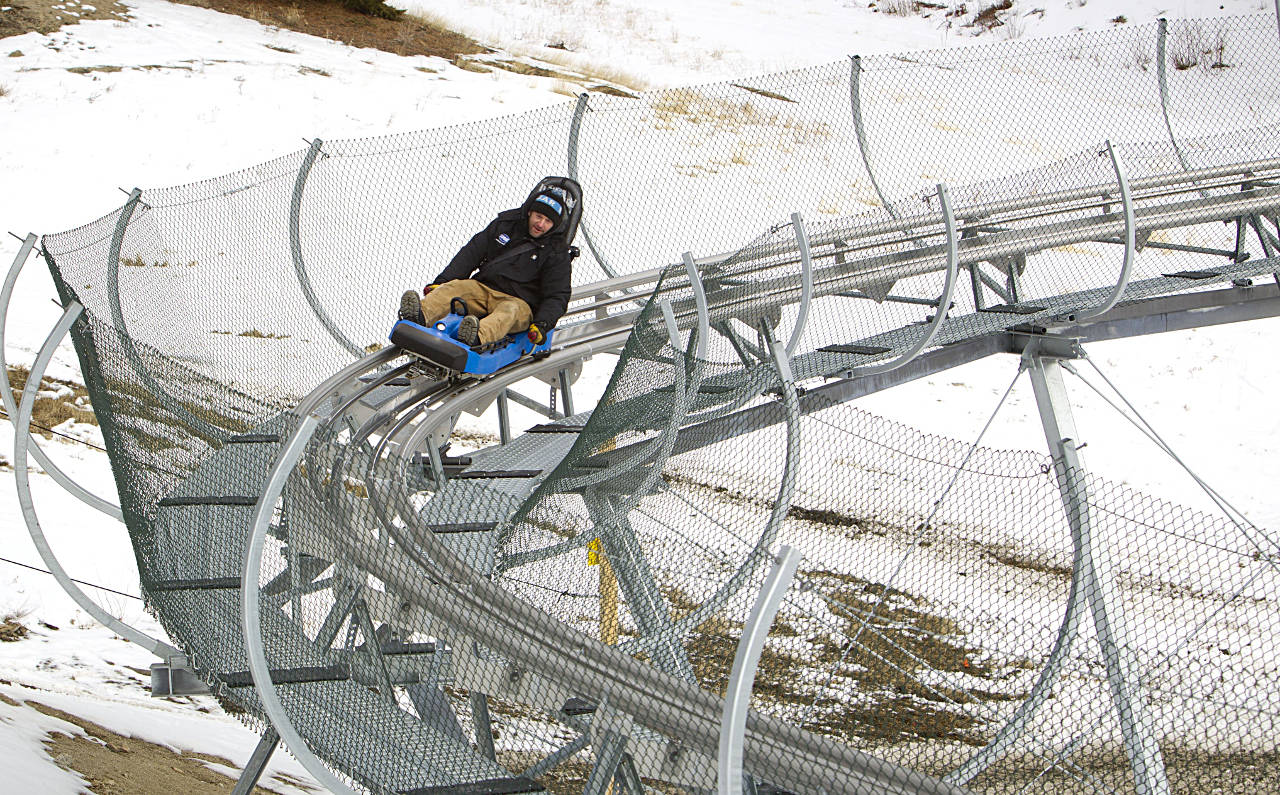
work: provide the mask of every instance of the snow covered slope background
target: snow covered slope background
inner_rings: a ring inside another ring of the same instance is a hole
[[[0,38],[0,233],[57,232],[95,219],[123,202],[122,188],[171,186],[227,173],[299,148],[305,139],[367,136],[455,124],[567,101],[561,81],[501,71],[474,73],[439,58],[402,57],[283,30],[201,8],[152,0],[131,0],[129,20],[72,23],[49,35],[29,34]],[[512,54],[603,75],[640,88],[690,84],[838,60],[846,56],[953,46],[1149,22],[1155,18],[1272,13],[1272,0],[1116,0],[1018,0],[998,28],[967,27],[945,7],[904,15],[883,12],[904,3],[820,0],[800,4],[744,0],[521,0],[460,0],[446,5],[419,0],[402,4]],[[11,482],[12,431],[6,423],[0,433],[0,619],[13,618],[29,630],[24,639],[0,645],[0,734],[18,792],[77,792],[86,784],[60,768],[40,743],[50,729],[77,732],[71,723],[17,704],[32,699],[130,735],[243,763],[256,739],[210,700],[151,701],[144,688],[149,656],[96,625],[66,598],[50,577],[16,564],[44,567],[26,533]],[[1197,471],[1260,526],[1280,527],[1277,481],[1274,344],[1280,324],[1268,321],[1098,345],[1091,352],[1122,390]],[[125,529],[65,496],[47,477],[33,472],[34,494],[47,534],[73,577],[114,590],[89,590],[109,609],[152,634],[161,631],[142,610]],[[931,432],[966,440],[974,437],[1014,373],[1013,361],[1000,357],[860,401],[859,406]],[[1078,390],[1074,396],[1090,466],[1104,476],[1200,508],[1204,504],[1183,474],[1098,400]],[[6,337],[9,364],[28,364],[59,312],[44,265],[32,259],[18,284]],[[1044,444],[1029,389],[1019,388],[984,441],[994,446],[1040,450]],[[106,457],[85,444],[54,440],[44,444],[59,463],[98,494],[114,495]],[[285,793],[306,775],[282,753],[275,760],[273,788]],[[78,381],[74,356],[68,346],[58,355],[52,375]],[[581,387],[587,398],[607,375],[613,360],[603,357]],[[57,430],[100,444],[92,426],[70,423]],[[19,249],[16,237],[0,238],[0,263],[7,267]],[[493,432],[489,418],[468,426],[478,436]],[[81,6],[69,0],[61,5],[70,22]]]

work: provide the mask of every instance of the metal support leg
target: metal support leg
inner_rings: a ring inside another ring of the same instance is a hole
[[[352,627],[358,626],[364,637],[364,645],[365,651],[375,670],[376,675],[384,691],[383,695],[392,706],[397,705],[397,698],[384,655],[382,654],[381,641],[375,628],[367,605],[363,599],[359,599],[355,605],[353,613],[354,620]]]
[[[586,747],[590,741],[590,734],[584,733],[566,745],[562,747],[521,773],[524,778],[536,779],[558,766]]]
[[[982,310],[985,306],[985,301],[982,289],[982,275],[979,262],[973,262],[968,267],[970,278],[971,287],[975,309]],[[960,235],[962,240],[972,238],[977,236],[978,230],[971,227],[967,227],[962,230]]]
[[[507,390],[503,390],[499,395],[497,399],[497,406],[499,426],[500,442],[503,446],[511,442],[511,433],[508,396]]]
[[[1016,255],[1010,258],[1007,277],[1007,289],[1011,305],[1021,302],[1023,293],[1020,276],[1021,271],[1025,266],[1025,255]]]
[[[435,681],[439,678],[433,672],[431,683],[408,684],[405,690],[422,722],[436,729],[459,744],[464,745],[468,742],[449,698]]]
[[[491,760],[496,760],[496,751],[493,740],[492,725],[487,704],[487,696],[483,693],[472,691],[469,695],[476,744],[480,754]]]
[[[1033,354],[1029,359],[1031,379],[1071,531],[1082,553],[1078,565],[1082,567],[1085,594],[1091,609],[1128,757],[1133,770],[1136,790],[1139,795],[1167,795],[1170,791],[1159,746],[1151,722],[1146,715],[1141,690],[1140,673],[1136,652],[1126,645],[1123,612],[1113,592],[1111,564],[1102,548],[1101,540],[1093,534],[1085,469],[1077,447],[1077,435],[1059,360]]]
[[[570,417],[575,414],[572,397],[569,375],[567,370],[562,369],[558,373],[558,381],[563,403],[563,409],[565,417]]]
[[[1234,262],[1238,264],[1245,261],[1248,255],[1246,248],[1247,230],[1247,221],[1243,218],[1236,218],[1236,228],[1234,254]]]
[[[1264,256],[1268,258],[1276,256],[1276,250],[1280,245],[1280,241],[1271,235],[1269,231],[1264,226],[1259,215],[1255,214],[1249,217],[1249,223],[1254,229],[1263,249]],[[1275,272],[1273,276],[1278,284],[1280,284],[1280,272]]]
[[[979,268],[979,263],[975,262],[969,266],[970,279],[975,309],[980,310],[985,308],[985,301],[982,289],[982,285],[981,274]]]
[[[637,772],[631,755],[624,753],[618,765],[615,775],[615,780],[621,787],[623,792],[633,795],[645,795],[645,788]]]
[[[618,511],[607,496],[598,496],[589,489],[584,498],[607,557],[614,569],[640,633],[654,640],[651,650],[655,664],[664,670],[689,682],[697,681],[682,643],[680,633],[672,623],[666,602],[659,590],[649,562],[626,514]]]
[[[608,729],[597,751],[597,760],[583,789],[583,795],[607,795],[610,791],[610,785],[614,782],[615,774],[623,760],[628,738]]]
[[[279,736],[274,727],[268,726],[246,764],[232,791],[232,795],[248,795],[252,792],[279,742]]]

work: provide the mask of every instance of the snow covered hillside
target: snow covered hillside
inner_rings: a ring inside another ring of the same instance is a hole
[[[28,33],[0,38],[0,233],[57,232],[91,221],[121,204],[127,189],[182,184],[231,172],[300,148],[304,140],[369,136],[456,124],[564,102],[574,83],[501,69],[480,72],[439,57],[404,57],[298,33],[203,8],[154,0],[128,0],[129,19],[84,21],[47,34]],[[461,0],[448,4],[408,0],[400,5],[423,12],[509,55],[637,87],[684,85],[838,60],[846,56],[954,46],[1150,22],[1153,18],[1254,14],[1274,10],[1273,0],[1046,0],[1015,3],[989,26],[976,21],[982,3],[961,14],[926,5],[906,14],[907,2],[826,0],[790,4],[760,0],[519,0]],[[45,575],[20,564],[45,568],[27,534],[11,479],[12,428],[0,424],[0,621],[4,628],[0,645],[0,734],[15,792],[78,792],[88,784],[53,761],[84,753],[45,747],[50,731],[82,736],[86,730],[32,702],[97,723],[122,735],[225,759],[177,762],[194,791],[199,766],[234,775],[257,739],[209,699],[150,700],[147,693],[148,654],[94,623]],[[1280,320],[1101,344],[1090,352],[1106,372],[1194,468],[1261,526],[1280,527],[1277,444],[1280,421],[1272,406],[1280,382],[1270,362]],[[48,535],[72,576],[109,590],[88,589],[106,608],[151,634],[161,629],[142,609],[131,551],[123,527],[69,498],[44,475],[33,471],[35,499]],[[858,406],[934,433],[969,441],[983,425],[1017,368],[1002,356],[862,400]],[[1093,394],[1073,392],[1091,466],[1104,476],[1170,499],[1204,505],[1186,477]],[[33,256],[17,285],[6,333],[7,363],[28,366],[58,314],[51,279]],[[1024,379],[984,441],[993,446],[1041,450],[1044,444],[1032,397]],[[41,441],[56,461],[93,491],[114,498],[114,481],[104,455],[86,444],[55,438]],[[283,794],[305,790],[310,777],[281,752],[264,782]],[[153,790],[125,781],[104,760],[93,769],[95,791],[172,791],[158,779]],[[76,358],[67,344],[55,360],[52,376],[78,381]],[[96,428],[69,420],[56,430],[100,445]],[[0,261],[6,268],[19,250],[19,239],[3,234]],[[120,758],[148,759],[167,759],[160,750],[137,747]],[[492,434],[492,419],[479,419],[465,427],[477,435]],[[69,24],[88,6],[58,2]],[[85,743],[109,749],[123,741],[101,738]],[[588,377],[597,389],[607,370]]]

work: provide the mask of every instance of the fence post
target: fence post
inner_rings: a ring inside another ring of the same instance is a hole
[[[1123,610],[1113,593],[1110,561],[1106,560],[1092,521],[1086,473],[1078,449],[1077,434],[1058,358],[1029,350],[1030,376],[1073,540],[1078,548],[1084,597],[1091,609],[1124,742],[1138,795],[1169,795],[1170,791],[1158,742],[1143,703],[1137,654],[1126,646]]]
[[[319,154],[322,140],[316,137],[312,142],[299,168],[292,191],[289,216],[289,230],[290,252],[299,284],[309,305],[329,335],[340,345],[358,359],[366,352],[351,341],[338,329],[336,324],[322,307],[307,273],[302,253],[300,222],[301,206],[305,185],[315,161]]]
[[[753,682],[760,656],[771,624],[793,579],[801,557],[799,551],[789,546],[782,546],[776,563],[769,573],[750,613],[737,648],[730,675],[721,726],[718,760],[718,795],[743,795],[743,750],[746,722]]]

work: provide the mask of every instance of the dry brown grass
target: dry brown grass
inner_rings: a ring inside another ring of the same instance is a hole
[[[0,642],[14,642],[20,640],[26,636],[28,632],[27,628],[19,622],[14,617],[9,617],[0,622]]]
[[[441,57],[452,61],[461,56],[492,52],[489,48],[469,38],[446,28],[431,20],[406,14],[395,20],[363,15],[349,10],[333,0],[311,0],[305,3],[294,0],[174,0],[180,3],[202,7],[251,19],[263,24],[339,41],[355,47],[373,48],[404,56],[420,55]]]
[[[46,34],[59,30],[63,26],[85,20],[124,19],[128,17],[128,8],[114,0],[87,0],[83,6],[76,0],[18,0],[1,4],[7,7],[0,15],[0,38],[31,32]]]
[[[906,593],[852,576],[823,571],[806,572],[806,581],[825,597],[833,617],[844,626],[803,632],[805,621],[778,620],[768,634],[772,641],[762,649],[752,695],[788,714],[797,709],[806,716],[803,728],[852,742],[896,743],[943,740],[979,745],[987,739],[983,724],[963,707],[968,703],[1012,700],[1023,697],[998,684],[1031,665],[1019,660],[999,662],[965,642],[965,633],[956,621],[931,609],[925,601]],[[724,692],[742,629],[741,625],[714,617],[697,627],[684,644],[699,684],[712,692]],[[812,688],[813,672],[830,672],[834,685],[855,684],[858,697],[852,703],[835,697],[833,690]],[[935,678],[929,672],[941,672],[994,683],[992,689],[925,684]],[[673,586],[662,590],[676,620],[696,608],[696,601]]]
[[[155,795],[180,792],[186,795],[220,795],[230,791],[234,782],[228,777],[209,768],[208,763],[235,769],[239,766],[222,757],[190,751],[176,752],[166,747],[140,739],[124,736],[76,715],[29,700],[24,706],[79,727],[88,737],[54,731],[44,739],[44,744],[49,755],[57,764],[82,776],[89,784],[88,790],[99,795]],[[260,786],[252,791],[257,795],[270,795],[271,791]],[[308,789],[302,782],[289,780],[293,786]]]
[[[36,395],[33,413],[33,429],[47,439],[52,438],[52,434],[45,430],[53,428],[69,419],[79,423],[98,425],[97,419],[90,404],[87,391],[83,385],[70,381],[45,377],[41,382],[41,390],[65,392],[68,388],[72,394],[58,397]],[[29,373],[28,368],[17,366],[9,366],[9,378],[16,397],[20,396],[26,384]]]

